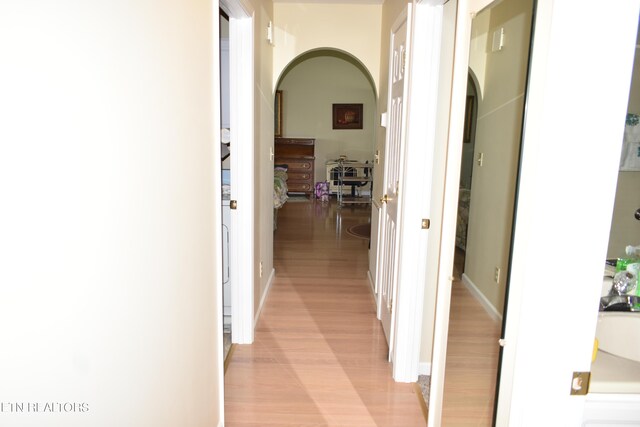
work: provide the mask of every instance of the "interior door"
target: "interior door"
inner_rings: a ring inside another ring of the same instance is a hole
[[[380,297],[378,301],[378,312],[389,347],[389,360],[393,359],[395,297],[397,289],[397,275],[398,255],[397,251],[398,231],[398,196],[400,188],[402,141],[403,141],[405,73],[407,30],[407,16],[405,13],[392,31],[391,38],[388,109],[389,119],[388,123],[385,150],[385,163],[383,177],[383,192],[381,214],[382,227],[377,267],[380,286]]]

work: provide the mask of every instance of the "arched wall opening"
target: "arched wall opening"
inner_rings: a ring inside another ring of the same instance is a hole
[[[374,81],[367,68],[354,56],[346,52],[336,49],[323,48],[308,51],[294,58],[284,69],[277,81],[276,90],[281,92],[281,136],[291,138],[315,138],[315,167],[314,182],[324,181],[326,177],[326,162],[345,156],[350,160],[367,161],[372,162],[374,156],[377,125],[377,93]],[[362,129],[333,129],[333,104],[363,104],[362,122]]]

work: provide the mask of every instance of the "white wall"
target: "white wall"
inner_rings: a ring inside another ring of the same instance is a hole
[[[302,61],[285,74],[277,88],[283,91],[283,137],[306,137],[315,138],[315,182],[326,180],[326,161],[337,159],[341,155],[347,155],[350,160],[373,161],[374,133],[377,127],[374,89],[362,71],[352,63],[340,57],[332,56],[317,56]],[[332,107],[333,103],[363,103],[363,129],[350,129],[336,130],[332,128]]]
[[[86,403],[68,412],[12,413],[5,408],[0,414],[0,425],[43,426],[216,426],[220,418],[221,382],[219,227],[219,177],[215,172],[216,156],[217,84],[212,84],[217,73],[217,10],[210,3],[189,1],[152,3],[135,0],[105,2],[60,0],[56,2],[38,1],[0,3],[0,216],[0,334],[2,338],[0,369],[2,403]]]
[[[282,72],[292,60],[302,53],[319,48],[332,48],[347,52],[360,60],[373,77],[376,87],[379,87],[377,73],[381,66],[379,44],[382,6],[370,4],[345,4],[334,2],[326,4],[292,3],[274,3],[275,44],[273,68],[273,86],[275,86]]]
[[[584,397],[569,395],[572,371],[589,371],[606,250],[620,153],[611,149],[611,141],[622,138],[634,49],[638,20],[638,2],[556,1],[547,0],[538,2],[523,151],[523,163],[519,194],[518,217],[516,224],[502,371],[498,426],[581,425]],[[568,296],[571,300],[570,309],[550,304],[550,295]],[[566,113],[580,110],[582,126],[570,126]],[[579,252],[579,268],[554,260],[567,260],[576,248]],[[576,156],[576,141],[580,141],[580,162],[566,169],[567,159]],[[588,215],[576,214],[576,206]],[[601,31],[592,31],[596,24]]]

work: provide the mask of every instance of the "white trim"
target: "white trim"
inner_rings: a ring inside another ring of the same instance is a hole
[[[487,298],[466,274],[462,274],[462,282],[472,295],[480,304],[485,310],[490,317],[494,320],[498,322],[502,322],[503,317]]]
[[[441,35],[443,6],[417,5],[413,11],[409,10],[409,30],[407,46],[408,55],[407,66],[407,88],[405,94],[406,116],[406,132],[402,171],[400,196],[398,226],[400,233],[398,244],[399,255],[395,317],[393,374],[394,380],[402,382],[416,382],[418,374],[422,333],[424,291],[426,279],[427,252],[429,232],[421,227],[422,218],[429,218],[431,197],[433,155],[437,114]]]
[[[272,269],[268,278],[267,283],[259,304],[255,317],[253,327],[255,329],[259,319],[265,302],[275,277],[275,269]]]
[[[378,240],[376,246],[376,273],[375,271],[376,279],[375,283],[377,287],[382,283],[384,259],[384,245],[381,244],[381,239],[384,234],[385,225],[384,218],[386,214],[386,203],[379,208],[378,223]],[[379,289],[376,289],[376,315],[378,320],[382,320],[382,299],[379,294],[380,293]]]
[[[441,422],[448,332],[453,264],[455,249],[455,240],[462,147],[468,68],[472,14],[473,10],[469,7],[469,0],[458,0],[456,17],[453,74],[447,145],[447,155],[444,188],[444,197],[440,251],[440,262],[438,268],[438,277],[432,363],[432,369],[428,419],[428,426],[439,426]]]
[[[211,19],[211,56],[212,60],[211,69],[211,86],[210,90],[213,138],[212,145],[212,159],[214,176],[210,177],[215,185],[213,199],[215,203],[213,207],[215,221],[212,239],[214,244],[213,261],[217,265],[214,269],[215,279],[213,291],[218,301],[215,307],[215,315],[218,319],[214,337],[217,347],[215,365],[215,370],[217,381],[215,388],[217,395],[218,414],[218,426],[224,426],[224,372],[223,317],[224,308],[222,275],[223,255],[222,229],[223,223],[222,214],[221,167],[220,132],[214,131],[220,127],[221,100],[220,85],[221,81],[220,68],[219,43],[220,39],[218,0],[214,0],[212,4]]]
[[[253,12],[246,7],[241,0],[230,0],[221,2],[230,12],[230,115],[232,140],[231,145],[231,199],[238,201],[238,210],[231,210],[230,243],[230,273],[233,283],[231,288],[232,310],[232,343],[251,344],[254,338],[254,273],[255,267],[254,250],[255,242],[254,233],[255,213],[254,200],[255,188],[253,167],[246,167],[255,164],[254,141],[254,79]]]
[[[430,375],[431,373],[431,363],[425,362],[420,362],[418,368],[418,374],[421,375]]]
[[[377,297],[375,291],[375,283],[373,279],[370,271],[367,271],[367,276],[370,286],[372,294],[375,300],[377,301]]]

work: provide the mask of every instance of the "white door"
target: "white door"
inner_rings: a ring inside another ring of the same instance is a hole
[[[404,122],[405,66],[406,58],[406,47],[408,23],[406,13],[393,29],[391,35],[391,41],[389,83],[388,120],[385,153],[385,161],[383,183],[383,194],[380,220],[382,223],[377,266],[377,275],[380,285],[380,293],[378,301],[378,315],[382,323],[385,335],[389,345],[389,360],[393,360],[394,324],[394,315],[395,299],[397,288],[397,277],[398,255],[397,251],[398,233],[398,196],[400,187],[402,147]]]

